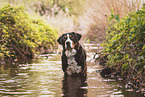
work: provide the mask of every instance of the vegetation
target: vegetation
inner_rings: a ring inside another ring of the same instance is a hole
[[[140,90],[145,87],[145,44],[145,6],[140,10],[139,10],[136,12],[132,12],[128,14],[128,15],[121,19],[120,20],[119,15],[113,15],[113,13],[109,19],[109,25],[107,33],[106,39],[103,44],[103,50],[100,57],[98,59],[100,63],[101,64],[106,68],[110,68],[111,73],[114,75],[118,75],[124,78],[127,84],[129,84],[133,89],[137,90],[139,89]]]
[[[39,48],[44,47],[44,48],[46,47],[55,46],[55,40],[57,36],[57,32],[54,28],[49,25],[42,19],[40,17],[32,16],[25,12],[24,8],[19,6],[6,5],[1,8],[0,9],[0,61],[5,60],[6,62],[6,58],[8,60],[14,61],[13,60],[21,59],[19,58],[25,59],[29,57],[31,57],[32,58],[34,54],[38,51],[39,51]]]
[[[94,42],[95,44],[96,42],[98,43],[102,42],[105,38],[106,34],[106,29],[108,29],[108,23],[107,25],[108,16],[109,18],[112,12],[115,15],[119,14],[119,18],[121,18],[128,14],[129,13],[133,11],[138,10],[141,8],[141,4],[142,0],[87,0],[86,11],[81,15],[79,19],[80,25],[80,27],[81,31],[86,33],[86,39],[90,39],[89,40]]]
[[[79,23],[78,17],[84,13],[86,9],[85,10],[86,4],[86,0],[26,0],[1,0],[0,3],[1,4],[8,4],[24,6],[24,7],[28,13],[34,14],[36,13],[41,16],[47,18],[47,22],[53,26],[54,27],[58,29],[58,33],[61,34],[64,32],[73,31],[78,31]]]

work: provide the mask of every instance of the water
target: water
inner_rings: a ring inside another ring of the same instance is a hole
[[[16,66],[14,66],[6,64],[0,65],[0,96],[3,97],[64,97],[114,97],[142,97],[144,96],[139,93],[137,94],[131,91],[130,92],[126,91],[122,86],[117,83],[112,79],[106,79],[102,78],[96,70],[100,71],[101,67],[98,65],[93,63],[92,56],[93,58],[93,53],[88,53],[88,57],[87,62],[88,66],[87,77],[78,77],[64,76],[63,71],[62,73],[61,66],[60,55],[55,54],[51,55],[47,55],[48,58],[45,58],[45,56],[40,56],[44,58],[42,58],[36,59],[29,63],[25,64],[19,64]]]

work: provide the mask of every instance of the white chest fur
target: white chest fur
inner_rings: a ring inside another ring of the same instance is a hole
[[[76,50],[74,49],[70,49],[72,50],[66,50],[65,55],[66,53],[68,66],[66,72],[68,75],[72,75],[74,73],[80,73],[81,71],[81,66],[78,66],[76,60],[75,62],[75,57],[74,57],[76,53]]]

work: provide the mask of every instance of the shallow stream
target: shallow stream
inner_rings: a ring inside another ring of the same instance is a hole
[[[114,79],[105,79],[100,76],[99,72],[95,72],[100,70],[101,68],[98,64],[94,64],[94,61],[92,60],[94,52],[90,52],[86,54],[88,55],[87,62],[88,68],[87,73],[87,77],[78,77],[64,76],[64,75],[61,69],[61,65],[60,56],[59,54],[55,54],[41,55],[39,59],[34,59],[30,62],[26,63],[17,64],[17,66],[14,65],[14,66],[6,64],[0,65],[0,97],[63,97],[61,96],[68,97],[143,97],[143,95],[139,93],[134,93],[131,89],[125,90],[123,86],[114,81]]]

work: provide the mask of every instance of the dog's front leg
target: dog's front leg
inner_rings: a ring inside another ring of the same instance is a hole
[[[67,61],[67,57],[64,55],[62,55],[62,65],[63,73],[64,71],[66,74],[66,70],[68,66]]]
[[[87,70],[86,58],[86,54],[83,50],[81,54],[79,57],[78,66],[81,66],[81,74],[84,75],[85,75]]]

